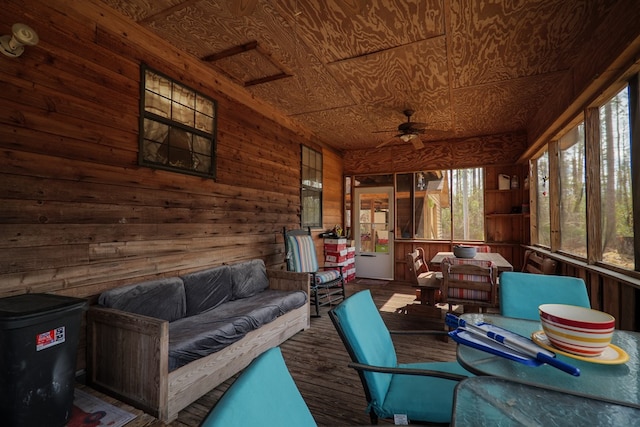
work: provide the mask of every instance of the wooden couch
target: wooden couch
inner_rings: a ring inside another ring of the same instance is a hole
[[[271,347],[277,346],[300,331],[310,327],[310,315],[308,300],[304,304],[247,333],[244,337],[218,351],[192,361],[173,370],[169,369],[170,321],[111,308],[91,306],[88,311],[88,347],[87,382],[93,387],[141,409],[165,422],[169,422],[177,418],[178,412],[249,365],[253,359]],[[268,281],[268,289],[289,291],[304,290],[309,296],[309,274],[275,270],[266,270]]]

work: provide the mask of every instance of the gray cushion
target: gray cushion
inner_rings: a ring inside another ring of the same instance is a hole
[[[133,285],[112,289],[101,294],[98,301],[100,305],[129,312],[161,319],[171,322],[186,316],[186,302],[184,286],[182,280],[178,277],[171,277],[138,283]]]
[[[169,370],[171,371],[192,361],[220,350],[241,339],[249,332],[260,327],[287,312],[306,304],[307,294],[302,291],[290,291],[268,290],[251,297],[230,301],[217,307],[194,316],[186,317],[169,324]]]
[[[220,266],[182,276],[185,288],[186,296],[186,315],[191,316],[216,307],[232,298],[232,286],[230,270],[228,266]]]
[[[260,259],[253,260],[240,263],[229,266],[231,271],[232,283],[233,299],[237,299],[246,298],[257,294],[268,288],[269,284],[264,262]]]

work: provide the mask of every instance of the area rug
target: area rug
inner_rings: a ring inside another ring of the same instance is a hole
[[[100,426],[117,427],[123,426],[135,418],[137,416],[128,412],[106,402],[79,389],[75,389],[74,396],[74,400],[71,417],[66,427],[96,427]]]

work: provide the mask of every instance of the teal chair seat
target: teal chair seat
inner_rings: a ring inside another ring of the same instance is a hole
[[[503,272],[500,276],[500,308],[502,316],[534,320],[539,320],[539,314],[538,309],[539,305],[550,303],[575,305],[590,308],[590,302],[586,286],[582,279],[574,277],[515,272]]]
[[[226,391],[202,422],[201,427],[289,426],[316,426],[316,423],[288,370],[279,347],[274,347],[257,357],[239,376],[236,380]]]
[[[374,303],[369,290],[364,290],[353,295],[329,311],[329,315],[353,362],[349,365],[357,370],[364,388],[372,423],[376,424],[379,418],[392,418],[396,415],[406,415],[410,421],[419,422],[449,423],[451,419],[454,389],[458,381],[472,375],[456,362],[432,362],[405,364],[398,364],[396,353],[391,335]],[[427,333],[442,334],[445,331],[423,331]]]

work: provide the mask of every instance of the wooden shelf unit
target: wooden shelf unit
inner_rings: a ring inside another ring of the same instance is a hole
[[[523,189],[527,170],[521,165],[508,165],[506,166],[489,166],[485,168],[485,197],[484,201],[485,211],[485,239],[487,243],[499,243],[519,245],[529,243],[528,233],[529,221],[529,213],[523,213],[523,205],[528,204],[528,190]],[[499,189],[499,175],[517,176],[518,184],[516,188],[511,185],[512,180],[508,189]]]

